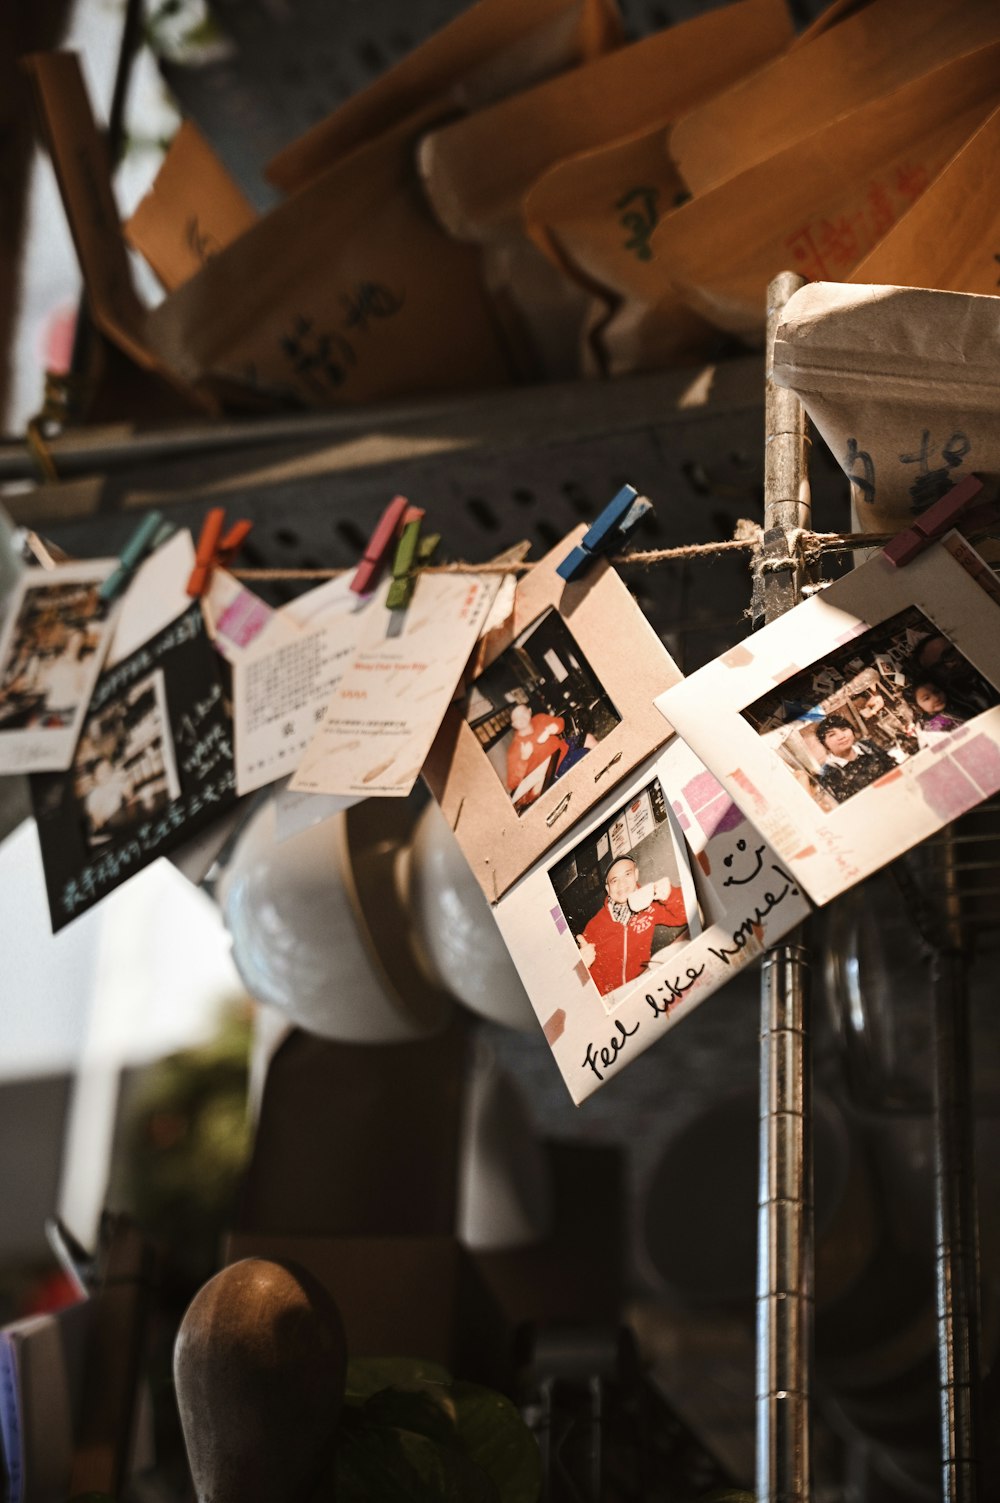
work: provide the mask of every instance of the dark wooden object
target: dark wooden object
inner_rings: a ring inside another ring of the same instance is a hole
[[[305,1503],[321,1493],[332,1497],[332,1466],[346,1371],[346,1346],[337,1306],[313,1276],[295,1265],[249,1258],[222,1270],[201,1289],[186,1313],[177,1337],[174,1364],[177,1397],[197,1503]]]

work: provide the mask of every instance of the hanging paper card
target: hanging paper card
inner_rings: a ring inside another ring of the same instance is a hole
[[[651,701],[681,674],[614,570],[603,560],[578,581],[567,585],[556,569],[587,530],[582,524],[538,563],[517,587],[513,614],[462,704],[451,707],[423,772],[486,896],[493,902],[600,799],[666,740],[669,734]]]
[[[565,834],[557,847],[501,900],[493,911],[571,1095],[577,1104],[593,1093],[807,914],[810,909],[784,865],[691,750],[676,738],[581,823]]]
[[[33,776],[31,788],[54,932],[141,869],[229,809],[235,801],[231,725],[223,699],[217,660],[206,634],[199,605],[195,605],[98,681],[69,772]]]
[[[238,790],[242,795],[295,772],[322,719],[344,673],[351,664],[369,613],[365,602],[350,591],[349,575],[333,581],[334,588],[324,591],[324,607],[317,626],[293,634],[289,640],[263,644],[241,656],[234,664],[233,693],[236,746],[236,774]]]
[[[814,902],[825,903],[1000,789],[1000,608],[943,545],[936,545],[900,570],[880,553],[660,697],[658,705],[775,848],[783,865]]]
[[[100,584],[111,572],[117,561],[110,559],[58,566],[50,570],[30,568],[20,576],[10,600],[0,641],[0,774],[63,770],[70,766],[90,696],[106,656],[114,624],[115,611],[106,616],[98,593]]]
[[[296,791],[365,796],[405,796],[413,787],[500,585],[500,576],[423,573],[418,577],[410,604],[405,611],[390,611],[384,604],[391,580],[384,583],[375,596],[366,619],[364,635],[335,692],[325,716],[290,785]]]

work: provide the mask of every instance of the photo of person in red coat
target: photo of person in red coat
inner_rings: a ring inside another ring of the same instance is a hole
[[[630,856],[622,855],[612,861],[605,873],[605,901],[576,938],[582,958],[602,996],[637,978],[648,964],[652,954],[656,927],[662,926],[672,929],[686,928],[687,917],[680,887],[665,879],[641,888],[637,862]]]
[[[565,723],[563,718],[544,713],[533,713],[527,704],[516,704],[512,710],[510,720],[513,733],[507,751],[507,787],[512,796],[521,783],[543,763],[557,753],[555,772],[569,751],[568,743],[563,737]],[[532,801],[539,794],[535,791],[527,796]]]

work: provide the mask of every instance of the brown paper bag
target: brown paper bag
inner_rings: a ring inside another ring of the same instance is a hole
[[[194,393],[159,351],[149,325],[148,313],[134,286],[112,187],[110,164],[105,143],[96,126],[76,53],[33,54],[22,62],[33,84],[39,117],[52,160],[82,274],[89,312],[96,328],[144,372],[166,383],[189,404],[217,411],[217,402],[209,392]]]
[[[996,190],[1000,171],[1000,109],[994,111],[930,184],[925,192],[851,274],[848,280],[995,295],[1000,284],[1000,199]]]
[[[934,176],[1000,102],[1000,42],[974,54],[956,59],[827,126],[667,215],[654,231],[652,247],[691,306],[722,329],[753,340],[762,337],[767,282],[780,270],[792,269],[811,279],[845,278],[928,186]]]
[[[1000,356],[1000,297],[896,287],[819,282],[800,289],[787,303],[777,332],[774,353],[775,382],[794,390],[851,482],[855,509],[863,531],[894,531],[905,527],[967,473],[974,473],[988,482],[984,500],[996,493],[1000,476]]]
[[[1000,38],[1000,5],[992,0],[875,0],[864,8],[839,20],[835,26],[817,26],[785,55],[711,100],[701,103],[674,127],[670,150],[689,189],[698,194],[778,154],[813,131],[959,56]]]
[[[540,175],[560,160],[675,118],[693,102],[774,53],[790,39],[791,23],[783,0],[744,0],[736,4],[669,28],[429,134],[420,145],[419,165],[432,206],[444,225],[456,238],[484,242],[500,230],[521,227],[521,199]]]
[[[523,201],[528,231],[574,279],[592,290],[584,332],[586,344],[580,360],[583,371],[616,375],[659,367],[705,356],[719,336],[712,326],[691,310],[665,280],[662,265],[653,254],[652,233],[661,216],[685,190],[668,155],[664,127],[657,127],[558,164],[537,181]]]
[[[168,291],[175,289],[198,271],[204,263],[257,222],[257,213],[194,124],[185,120],[178,129],[151,188],[124,226],[125,239],[143,256]]]
[[[596,374],[604,368],[588,342],[592,328],[603,325],[618,287],[613,274],[599,288],[600,300],[595,302],[592,282],[573,276],[573,261],[540,233],[532,237],[566,281],[547,274],[525,237],[526,195],[551,164],[655,122],[661,126],[679,109],[759,63],[787,41],[791,26],[783,0],[742,0],[738,4],[676,26],[432,133],[420,146],[420,165],[433,206],[452,235],[483,244],[487,277],[510,344],[521,352],[519,374],[525,379],[564,379],[579,373]],[[668,310],[651,316],[658,326],[639,358],[646,364],[660,364],[680,349],[699,322],[691,313],[680,314],[679,345],[667,331],[673,322]],[[643,347],[644,339],[628,332],[628,351]],[[608,214],[603,200],[595,210],[589,200],[582,213]],[[632,355],[626,352],[616,368],[630,370]],[[675,179],[663,152],[660,173]],[[669,290],[660,282],[653,301],[662,301]]]
[[[274,400],[320,407],[506,383],[510,372],[481,281],[477,251],[449,240],[426,209],[413,168],[413,143],[428,118],[426,111],[354,152],[281,204],[211,260],[149,316],[149,326],[160,349],[191,384],[221,380],[243,384]]]
[[[272,159],[267,168],[268,179],[288,193],[300,187],[339,158],[436,100],[441,119],[459,109],[477,109],[565,68],[572,67],[620,45],[624,31],[615,0],[480,0],[370,85]]]

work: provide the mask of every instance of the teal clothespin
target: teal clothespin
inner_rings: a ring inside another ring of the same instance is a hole
[[[403,528],[392,565],[392,579],[386,599],[386,606],[392,610],[402,610],[409,607],[416,581],[416,570],[430,558],[439,541],[439,534],[430,534],[421,539],[421,524],[425,514],[422,508],[410,507],[403,516]]]
[[[145,515],[122,549],[118,564],[99,589],[99,598],[106,604],[112,602],[127,585],[139,564],[153,548],[165,524],[162,513],[154,509]]]

